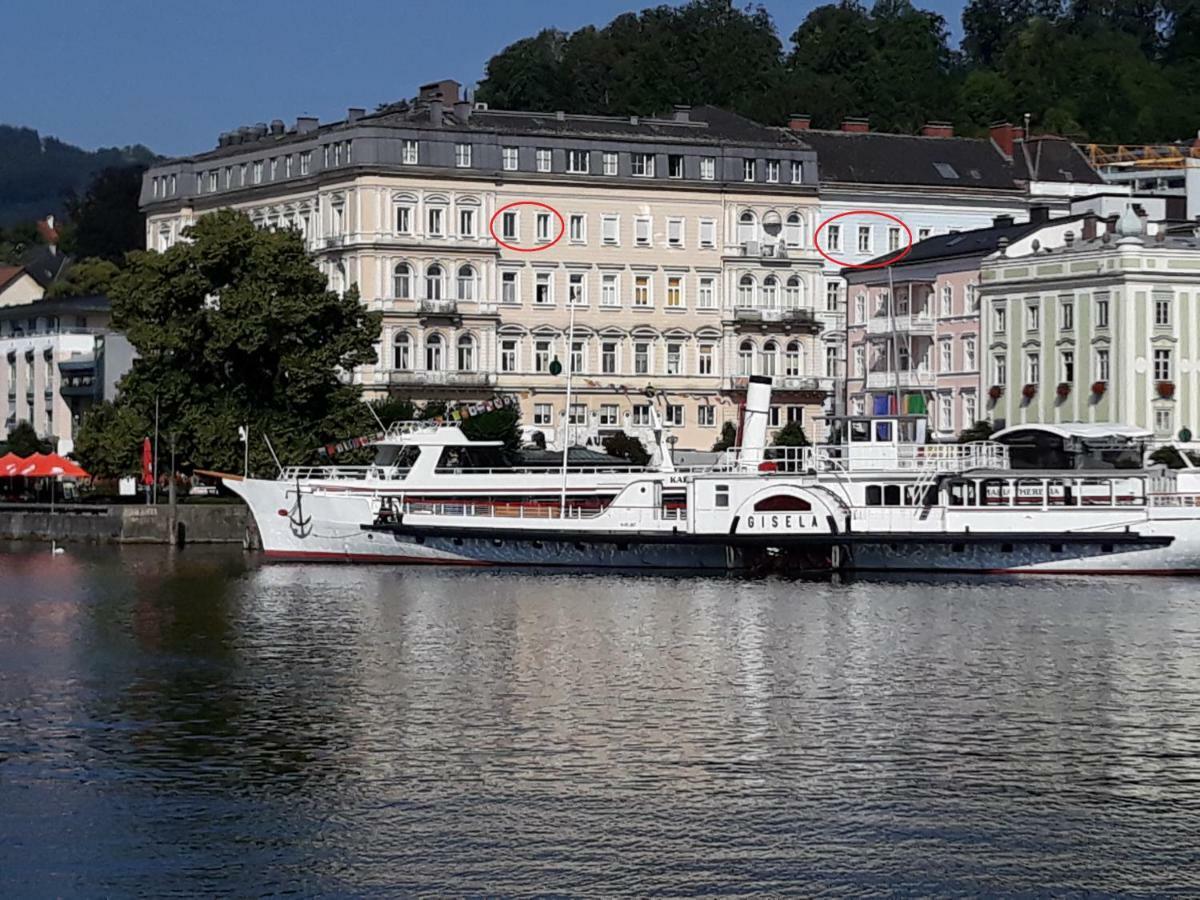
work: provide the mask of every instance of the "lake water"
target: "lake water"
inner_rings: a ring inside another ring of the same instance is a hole
[[[234,550],[72,547],[56,558],[40,546],[0,548],[0,896],[340,894],[769,894],[1199,893],[1200,883],[1200,581],[1136,579],[829,583],[260,564]]]

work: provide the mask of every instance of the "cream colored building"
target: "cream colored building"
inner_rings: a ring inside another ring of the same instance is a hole
[[[821,261],[810,240],[817,221],[816,156],[799,138],[712,108],[678,109],[670,119],[641,119],[493,111],[459,100],[456,82],[423,86],[419,98],[326,126],[301,118],[292,130],[277,122],[222,135],[216,150],[156,166],[145,177],[142,200],[150,249],[166,249],[196,217],[221,206],[243,209],[263,226],[300,228],[335,290],[357,284],[364,303],[385,313],[377,363],[354,373],[368,396],[400,395],[421,399],[474,400],[511,392],[520,395],[524,423],[540,426],[550,439],[595,443],[614,430],[646,437],[651,393],[681,448],[709,449],[726,421],[734,421],[749,373],[777,375],[777,423],[801,417],[811,437],[823,430],[816,420],[832,388],[814,309],[824,294]],[[566,409],[566,374],[552,375],[553,361],[575,372],[571,410]],[[567,339],[572,308],[576,327]]]

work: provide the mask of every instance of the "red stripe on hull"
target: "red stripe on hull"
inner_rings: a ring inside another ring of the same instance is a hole
[[[352,553],[342,553],[331,551],[289,551],[263,550],[264,556],[272,560],[285,561],[363,562],[398,563],[421,565],[455,565],[476,567],[494,565],[485,561],[446,558],[442,559],[396,555]]]

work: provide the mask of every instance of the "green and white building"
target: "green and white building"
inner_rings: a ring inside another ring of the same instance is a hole
[[[981,370],[985,408],[996,425],[1046,422],[1121,423],[1151,429],[1157,439],[1190,440],[1200,429],[1200,306],[1200,236],[1173,235],[1146,225],[1129,209],[1111,229],[1093,219],[1061,246],[1013,259],[1002,251],[982,263],[980,275],[981,328],[986,355]]]

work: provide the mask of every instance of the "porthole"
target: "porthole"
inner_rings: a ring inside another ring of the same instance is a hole
[[[1055,553],[1062,553],[1064,548],[1062,543],[1050,544],[1050,552]]]
[[[1000,545],[1000,552],[1005,553],[1012,553],[1014,550],[1014,545],[1010,543],[1006,543]]]
[[[956,543],[951,545],[951,549],[953,553],[961,553],[965,552],[965,544],[961,543]]]
[[[1114,544],[1104,544],[1100,547],[1103,553],[1110,553],[1114,552]]]

